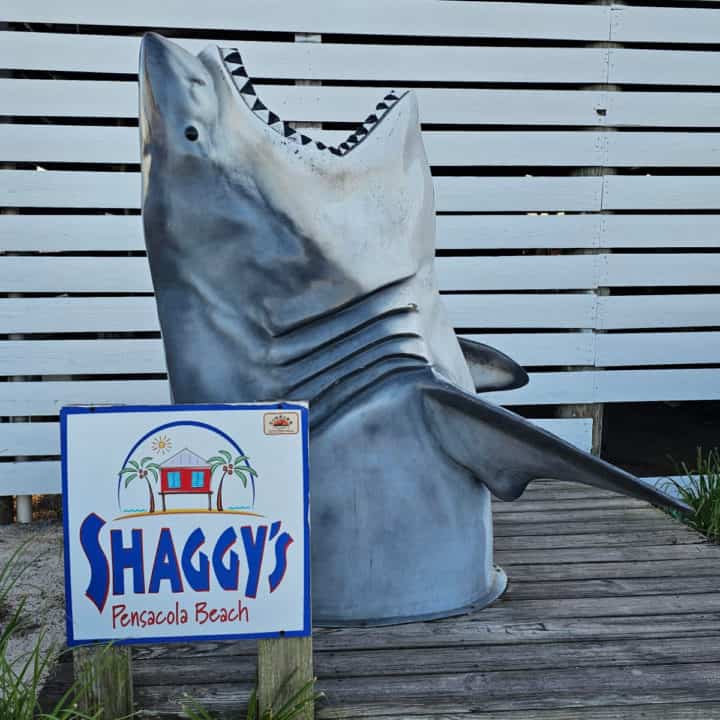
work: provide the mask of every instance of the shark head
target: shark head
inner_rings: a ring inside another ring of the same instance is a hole
[[[258,212],[266,219],[269,211],[294,231],[298,251],[316,254],[358,278],[357,268],[371,257],[381,270],[373,274],[376,285],[391,282],[399,271],[411,275],[422,263],[431,264],[434,250],[434,217],[433,186],[419,129],[417,102],[412,92],[385,94],[365,120],[340,144],[331,147],[290,126],[262,102],[237,49],[210,46],[197,56],[151,32],[142,39],[140,62],[140,113],[144,221],[166,231],[148,234],[155,255],[182,246],[185,255],[226,254],[217,239],[233,244],[232,253],[238,257],[237,237],[242,237],[248,256],[257,256],[252,220]],[[232,222],[244,232],[227,232]],[[203,241],[214,237],[212,248]],[[189,221],[196,232],[187,233]],[[267,243],[267,233],[263,232],[261,242]],[[288,239],[278,238],[279,245]]]

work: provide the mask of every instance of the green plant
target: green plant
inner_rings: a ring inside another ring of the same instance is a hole
[[[73,684],[48,712],[42,712],[38,702],[38,696],[45,675],[55,655],[53,649],[45,646],[46,633],[41,631],[29,650],[14,660],[10,659],[9,648],[12,640],[26,632],[22,619],[25,602],[21,597],[14,610],[10,610],[7,603],[10,593],[23,573],[30,567],[30,563],[21,563],[19,558],[29,543],[23,543],[0,569],[0,609],[6,614],[0,628],[0,719],[5,720],[95,720],[100,714],[90,716],[79,711],[72,703],[78,689],[78,684]]]
[[[246,720],[293,720],[302,717],[303,713],[325,696],[322,692],[314,691],[316,679],[313,679],[304,685],[276,710],[274,703],[259,716],[257,704],[257,693],[254,689],[249,699]],[[183,704],[183,713],[191,720],[216,720],[214,716],[201,706],[193,699],[188,697]],[[280,688],[279,694],[281,697],[287,685],[292,679],[293,675],[290,675]]]
[[[148,456],[141,459],[139,463],[133,459],[128,460],[127,464],[120,472],[121,477],[124,476],[125,481],[124,486],[127,488],[130,483],[137,478],[146,481],[149,497],[149,512],[154,513],[156,509],[153,489],[149,479],[152,477],[156,485],[158,481],[158,473],[159,465],[151,462],[152,458]]]
[[[236,456],[234,460],[229,452],[225,450],[220,450],[217,455],[209,459],[211,474],[213,474],[220,468],[222,468],[222,474],[217,493],[217,511],[223,511],[222,493],[224,480],[228,476],[234,475],[240,478],[244,487],[247,487],[248,476],[252,482],[253,496],[253,503],[255,494],[254,479],[258,474],[248,463],[249,458],[244,455]]]
[[[693,509],[693,514],[681,518],[689,525],[705,535],[714,542],[720,542],[720,448],[714,448],[704,455],[702,448],[698,447],[695,468],[690,469],[685,462],[676,465],[678,473],[687,476],[687,481],[680,481],[671,478],[666,485],[666,489],[674,490],[683,501]]]

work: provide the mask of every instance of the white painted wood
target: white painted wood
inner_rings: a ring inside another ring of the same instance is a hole
[[[607,108],[606,118],[609,124],[619,127],[635,126],[640,127],[717,127],[717,119],[720,113],[720,94],[705,92],[634,92],[629,90],[620,92],[608,92],[605,97]]]
[[[530,383],[523,388],[511,391],[483,394],[483,398],[506,405],[575,404],[622,402],[687,401],[720,399],[720,369],[660,369],[656,370],[616,370],[532,373]]]
[[[3,433],[3,445],[0,449],[0,456],[10,457],[19,455],[54,456],[60,455],[60,435],[59,422],[52,422],[18,423],[7,424],[7,429]],[[588,418],[554,419],[533,420],[533,422],[584,449],[589,449],[591,442],[592,420]],[[3,494],[2,474],[0,472],[0,495]],[[0,469],[4,464],[0,463]]]
[[[546,210],[587,211],[600,209],[602,177],[439,177],[435,179],[436,205],[438,211],[514,212]],[[8,206],[16,207],[140,209],[140,174],[135,172],[111,172],[0,170],[0,195],[4,195]]]
[[[141,374],[166,372],[165,359],[161,340],[152,339],[75,340],[22,340],[0,341],[0,375],[52,375]]]
[[[159,332],[159,325],[154,297],[73,298],[58,297],[56,298],[26,298],[0,299],[0,332],[4,334],[11,333],[50,333],[113,332]]]
[[[568,83],[605,83],[607,51],[603,48],[547,47],[540,53],[533,47],[455,47],[276,42],[241,42],[220,37],[206,40],[189,40],[178,38],[177,42],[196,54],[209,45],[235,46],[243,54],[250,77],[295,80],[387,80],[396,83],[405,81],[444,82],[448,81],[528,83],[539,82]],[[140,37],[69,34],[0,32],[0,66],[13,69],[136,74]]]
[[[431,165],[452,166],[476,165],[487,166],[593,166],[606,165],[610,167],[714,167],[720,165],[720,133],[658,133],[625,132],[603,133],[586,131],[564,132],[521,131],[471,132],[443,132],[427,131],[422,135]],[[6,126],[0,136],[0,162],[38,162],[116,163],[139,164],[138,128],[130,127],[39,125],[19,124]],[[314,131],[314,137],[328,144],[337,144],[346,138],[347,131],[324,131]]]
[[[542,333],[528,333],[474,334],[463,333],[464,337],[489,345],[507,354],[522,366],[593,366],[595,356],[595,334],[586,332]]]
[[[7,495],[15,495],[30,492],[34,494],[61,494],[61,486],[60,463],[56,461],[42,461],[36,462],[0,463],[0,496]]]
[[[159,330],[154,297],[75,298],[47,298],[0,299],[0,333],[145,332]],[[454,327],[495,329],[500,328],[556,328],[561,329],[592,328],[594,323],[596,300],[594,295],[586,294],[497,294],[455,294],[442,296]]]
[[[611,132],[606,135],[607,149],[607,156],[605,164],[610,167],[714,167],[720,165],[720,133],[701,133],[659,132],[654,133],[634,132]]]
[[[422,88],[413,90],[418,96],[422,123],[462,124],[559,125],[604,125],[607,116],[597,114],[597,108],[606,107],[605,94],[599,91],[553,90],[525,90],[521,93],[510,89]],[[136,118],[138,113],[137,84],[133,81],[55,80],[0,79],[0,91],[7,114],[21,116]],[[309,122],[357,122],[365,117],[383,95],[382,88],[353,86],[347,87],[312,85],[307,86],[265,85],[261,82],[255,85],[264,102],[286,120]],[[704,103],[708,114],[716,97],[706,92]],[[696,111],[684,124],[695,124]],[[714,124],[715,114],[705,124]]]
[[[597,309],[597,328],[601,330],[655,328],[672,328],[717,326],[720,315],[720,294],[675,294],[673,295],[658,295],[606,296],[598,298]]]
[[[660,176],[610,175],[604,177],[603,205],[605,209],[616,210],[636,209],[641,210],[671,210],[720,209],[720,176]]]
[[[452,294],[443,296],[444,303],[448,310],[451,321],[456,328],[469,329],[475,328],[490,329],[520,328],[531,329],[563,329],[592,328],[595,321],[596,295],[584,293],[552,294],[530,293],[532,294],[486,294],[470,295]]]
[[[65,257],[5,256],[0,258],[0,286],[7,292],[103,292],[126,293],[152,293],[152,284],[148,262],[145,257]]]
[[[26,493],[41,494],[61,494],[60,461],[33,461],[31,462],[0,463],[0,496]],[[590,448],[592,433],[592,420],[574,418],[572,419],[539,419],[533,421],[547,430],[556,434],[571,443],[585,450]],[[33,445],[43,450],[43,455],[59,455],[59,425],[55,423],[41,423],[54,428],[50,434],[50,428],[44,429],[48,436],[43,438],[35,431],[27,433]],[[26,424],[26,429],[38,428],[42,424]],[[56,439],[50,442],[49,434]],[[16,427],[23,427],[19,423]]]
[[[591,211],[600,209],[602,178],[593,177],[440,177],[435,179],[437,209],[441,211],[458,212],[488,211],[493,212],[532,211]]]
[[[56,416],[62,406],[75,404],[161,404],[170,402],[167,380],[138,380],[116,381],[99,380],[97,381],[61,381],[0,383],[0,416]]]
[[[533,213],[510,215],[497,214],[481,215],[438,215],[436,219],[438,249],[471,249],[598,248],[716,247],[720,234],[720,215],[680,214],[630,215],[564,214]],[[140,251],[145,249],[140,215],[0,215],[0,247],[8,251],[30,252],[79,251]]]
[[[596,286],[597,265],[605,260],[604,256],[590,255],[568,255],[536,256],[523,256],[457,258],[441,257],[436,260],[440,289],[446,291],[494,290],[499,291],[553,289],[586,289]],[[148,293],[153,291],[149,266],[145,257],[105,257],[0,256],[0,286],[7,292]],[[625,270],[622,266],[619,271],[623,281],[632,268]],[[626,282],[608,280],[607,284],[631,284]],[[716,263],[708,263],[709,268],[715,267]]]
[[[504,405],[522,405],[590,403],[599,401],[595,388],[595,371],[587,371],[530,373],[530,382],[525,387],[510,391],[483,393],[482,399]]]
[[[720,16],[715,9],[700,9],[684,7],[644,7],[624,5],[611,7],[611,37],[614,42],[681,43],[708,43],[717,44],[720,33]]]
[[[440,289],[446,291],[569,290],[590,289],[597,286],[612,287],[708,286],[720,284],[720,255],[713,253],[546,255],[491,257],[440,257],[436,261]],[[149,293],[153,291],[147,258],[108,256],[100,257],[0,256],[0,286],[7,292],[54,292]]]
[[[658,333],[644,332],[642,333],[603,333],[595,336],[596,355],[595,364],[600,367],[651,365],[716,364],[720,356],[720,332],[688,332]]]
[[[612,92],[565,90],[531,90],[415,88],[419,102],[422,122],[449,124],[542,125],[668,127],[717,127],[717,119],[720,114],[720,94],[705,92]],[[56,80],[0,79],[0,93],[6,114],[23,116],[137,118],[137,86],[134,81]],[[356,122],[364,117],[383,94],[382,88],[357,87],[265,85],[257,83],[258,91],[266,103],[285,119],[309,122]]]
[[[179,5],[171,0],[155,0],[151,3],[133,0],[117,5],[80,0],[60,3],[33,1],[7,0],[2,16],[8,21],[153,27],[244,30],[288,32],[472,37],[494,37],[593,40],[607,40],[609,35],[608,7],[596,6],[490,2],[480,4],[454,1],[422,0],[396,0],[391,4],[374,4],[358,0],[345,0],[340,8],[330,0],[305,0],[299,12],[288,12],[288,3],[282,0],[246,0],[240,5],[229,0],[213,0],[197,5],[185,3]]]
[[[600,234],[600,246],[611,248],[712,247],[717,247],[720,234],[720,215],[688,214],[668,214],[649,215],[633,214],[608,214],[602,216],[602,228]]]
[[[510,250],[530,248],[590,248],[599,246],[603,216],[595,214],[578,214],[564,215],[535,213],[528,215],[440,215],[436,216],[437,246],[441,250],[456,249],[501,249]],[[0,229],[3,220],[0,216]]]
[[[598,285],[605,287],[640,286],[649,287],[657,287],[666,285],[677,286],[711,286],[720,284],[720,255],[713,253],[701,253],[645,254],[606,254],[598,256],[600,275]]]
[[[143,237],[142,222],[140,215],[131,216],[125,215],[0,215],[0,247],[7,251],[23,252],[38,251],[42,252],[69,251],[136,251],[145,249]]]
[[[710,86],[717,85],[720,78],[720,53],[712,51],[689,51],[612,48],[609,51],[609,69],[607,82],[614,84],[683,85],[694,86]]]
[[[551,289],[584,289],[596,287],[597,266],[601,259],[598,255],[530,255],[526,256],[485,257],[441,257],[436,260],[436,265],[440,287],[444,290],[496,290],[501,291]]]
[[[603,161],[603,137],[597,132],[436,132],[428,131],[423,134],[429,161],[433,165],[451,166],[464,165],[503,166],[509,165],[568,166],[600,165]],[[138,129],[133,127],[100,127],[22,124],[6,126],[0,136],[0,161],[25,162],[128,163],[137,164],[140,160]],[[347,137],[347,131],[313,131],[313,137],[331,145],[337,145]]]
[[[21,456],[51,456],[60,454],[60,427],[58,422],[24,422],[22,423],[3,423],[2,440],[0,447],[0,456],[6,457]],[[0,480],[0,495],[2,492],[2,484]]]

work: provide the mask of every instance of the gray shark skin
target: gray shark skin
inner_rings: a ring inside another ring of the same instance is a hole
[[[152,33],[143,39],[140,62],[140,93],[144,228],[174,402],[181,403],[258,401],[282,398],[310,400],[313,610],[315,624],[380,624],[445,616],[490,603],[502,593],[507,579],[492,563],[492,532],[489,490],[504,500],[514,500],[534,478],[554,478],[581,482],[684,511],[688,508],[625,472],[579,450],[516,415],[479,399],[474,392],[522,386],[528,377],[510,358],[485,345],[457,340],[440,299],[434,269],[434,202],[432,181],[421,138],[415,95],[389,93],[360,127],[340,146],[329,148],[284,124],[258,97],[236,50],[210,47],[196,57]]]

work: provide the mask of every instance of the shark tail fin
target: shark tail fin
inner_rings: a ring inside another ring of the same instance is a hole
[[[687,505],[643,482],[631,474],[581,450],[515,414],[479,399],[443,382],[438,382],[423,387],[423,406],[428,427],[445,453],[454,461],[468,470],[496,496],[504,500],[515,500],[533,479],[545,478],[578,482],[643,500],[654,505],[687,513],[693,512]]]

